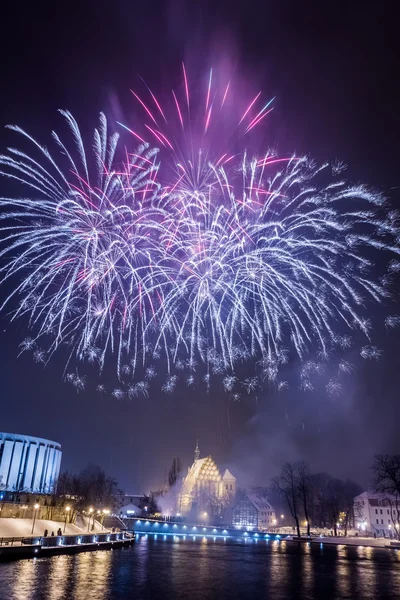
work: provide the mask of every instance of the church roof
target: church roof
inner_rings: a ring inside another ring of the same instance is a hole
[[[197,459],[192,465],[189,472],[189,475],[195,478],[197,478],[202,467],[205,463],[207,460],[207,458],[203,458],[201,459]]]
[[[246,496],[253,506],[259,511],[265,510],[272,511],[274,510],[270,503],[269,502],[266,498],[257,494],[247,494]]]
[[[183,482],[185,493],[190,493],[198,481],[202,480],[207,481],[212,481],[216,482],[221,481],[221,476],[218,467],[210,455],[208,457],[195,460],[188,472],[188,473]]]
[[[236,481],[236,479],[231,473],[228,469],[226,469],[224,474],[222,478],[224,480],[232,480]]]

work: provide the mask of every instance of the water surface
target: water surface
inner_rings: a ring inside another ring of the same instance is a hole
[[[373,548],[315,545],[273,541],[245,542],[228,540],[174,539],[160,536],[156,539],[143,537],[131,547],[107,551],[102,551],[0,564],[0,600],[90,600],[143,599],[147,600],[214,599],[222,600],[245,599],[297,600],[316,599],[326,600],[353,599],[400,599],[400,551]]]

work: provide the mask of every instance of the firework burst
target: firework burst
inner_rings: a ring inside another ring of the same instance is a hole
[[[18,296],[19,304],[12,314],[12,319],[28,315],[29,323],[36,335],[35,340],[27,338],[21,347],[22,351],[33,347],[39,338],[45,338],[49,343],[47,351],[35,350],[36,360],[43,362],[62,344],[69,343],[78,359],[103,366],[108,349],[121,356],[123,342],[129,345],[133,331],[142,338],[152,301],[154,267],[160,260],[153,257],[159,247],[154,241],[160,234],[160,219],[154,201],[158,194],[157,171],[157,151],[144,144],[131,153],[126,153],[122,168],[117,169],[115,161],[119,135],[108,136],[106,118],[101,114],[99,127],[94,131],[93,150],[88,157],[77,123],[70,113],[61,111],[71,130],[73,146],[70,150],[55,132],[53,137],[59,152],[59,161],[45,148],[18,127],[10,127],[33,145],[40,157],[36,158],[10,147],[8,155],[0,157],[4,175],[17,180],[31,189],[31,198],[1,199],[3,234],[1,256],[3,260],[2,283],[10,279],[16,282],[12,291],[3,302],[1,308],[5,309]],[[118,372],[122,363],[118,359]]]
[[[396,215],[387,210],[383,196],[361,185],[350,185],[344,180],[341,165],[317,164],[307,156],[278,156],[269,150],[259,155],[243,149],[248,135],[271,112],[271,101],[262,102],[259,93],[238,112],[234,128],[242,134],[241,152],[231,153],[229,145],[221,149],[222,142],[213,143],[229,99],[230,82],[215,90],[211,71],[202,103],[193,101],[186,71],[183,66],[183,94],[172,91],[173,119],[149,89],[150,105],[134,92],[145,118],[138,131],[123,125],[131,133],[132,149],[118,151],[118,134],[109,135],[104,114],[94,133],[92,149],[87,153],[78,125],[70,113],[62,112],[72,133],[72,148],[53,132],[56,156],[15,125],[10,127],[34,147],[33,155],[11,147],[0,159],[3,174],[30,188],[30,198],[4,198],[0,200],[2,222],[1,283],[13,283],[0,309],[11,307],[11,318],[26,317],[33,334],[21,344],[21,351],[32,350],[35,361],[45,363],[61,345],[68,345],[71,358],[103,368],[107,358],[114,354],[119,379],[127,384],[127,392],[117,387],[112,394],[116,399],[146,397],[159,362],[165,375],[162,390],[170,395],[176,388],[179,373],[187,370],[186,383],[194,386],[196,365],[206,365],[199,378],[208,387],[215,376],[236,401],[240,390],[253,394],[265,380],[284,390],[288,383],[278,381],[279,370],[293,355],[304,361],[311,355],[319,355],[319,362],[305,361],[300,373],[301,389],[314,390],[312,379],[324,372],[323,363],[333,354],[351,346],[353,332],[366,338],[360,352],[364,358],[378,360],[381,351],[372,345],[368,308],[388,297],[389,276],[376,277],[376,255],[386,256],[388,273],[398,272],[398,227]],[[256,366],[254,375],[239,381],[236,368],[251,359]],[[334,378],[325,386],[328,393],[337,396],[342,385]],[[85,380],[74,374],[69,380],[79,390],[84,389]],[[338,373],[351,373],[351,364],[341,360]],[[399,316],[386,318],[387,328],[398,324]]]

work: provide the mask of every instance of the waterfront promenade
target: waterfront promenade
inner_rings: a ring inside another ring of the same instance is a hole
[[[81,527],[73,523],[65,523],[57,521],[40,519],[36,519],[33,534],[32,531],[33,523],[32,519],[26,518],[0,518],[0,537],[27,537],[32,535],[43,536],[46,528],[50,537],[52,532],[56,533],[59,528],[67,535],[75,535],[85,533],[87,533],[87,525],[83,522]],[[102,531],[101,525],[95,521],[94,526],[94,532],[99,533]],[[104,527],[103,531],[107,531]]]
[[[95,521],[93,530],[89,533],[85,521],[81,522],[82,527],[72,524],[46,520],[36,520],[34,527],[34,534],[32,534],[33,523],[32,519],[0,518],[0,561],[24,558],[35,558],[57,554],[73,554],[78,552],[94,550],[103,550],[128,545],[134,542],[134,535],[123,532],[112,533]],[[56,535],[60,528],[62,535]],[[44,536],[45,529],[49,535]]]
[[[25,558],[34,558],[45,557],[62,554],[74,554],[81,552],[104,550],[130,545],[134,542],[135,536],[126,532],[110,533],[107,532],[102,534],[72,535],[65,535],[49,537],[7,538],[0,537],[0,561],[15,560]]]
[[[144,535],[162,537],[166,536],[189,537],[196,539],[201,538],[218,538],[229,539],[240,538],[249,541],[272,540],[284,541],[298,543],[326,544],[340,546],[355,546],[384,548],[386,547],[395,546],[396,542],[387,538],[376,538],[351,536],[345,537],[343,536],[337,537],[326,535],[313,535],[309,538],[304,535],[300,540],[291,534],[272,531],[270,532],[240,530],[228,527],[217,527],[206,525],[193,524],[142,518],[130,519],[124,521],[128,531],[132,531],[139,536]]]

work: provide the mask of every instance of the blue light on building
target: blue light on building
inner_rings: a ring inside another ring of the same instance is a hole
[[[16,434],[0,433],[0,480],[5,491],[22,491],[30,493],[50,493],[59,475],[62,452],[60,444],[45,439]]]

